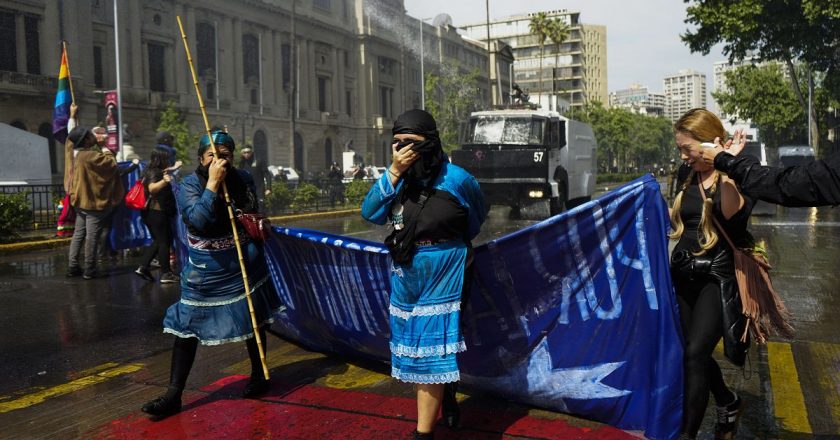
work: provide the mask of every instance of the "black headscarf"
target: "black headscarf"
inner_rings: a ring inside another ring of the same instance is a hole
[[[438,175],[443,164],[446,159],[433,116],[424,110],[412,109],[403,113],[395,120],[392,134],[418,134],[424,136],[426,140],[414,144],[412,150],[420,154],[420,158],[416,160],[406,172],[407,177],[414,180],[424,180]]]

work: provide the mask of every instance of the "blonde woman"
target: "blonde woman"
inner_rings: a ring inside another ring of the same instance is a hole
[[[679,188],[671,212],[672,233],[669,238],[676,241],[671,260],[671,270],[680,311],[685,347],[684,361],[685,379],[682,438],[696,438],[712,391],[717,405],[717,420],[715,428],[715,439],[731,439],[736,431],[742,407],[742,400],[725,385],[718,363],[712,357],[714,348],[723,336],[726,356],[736,365],[743,365],[748,345],[738,342],[746,324],[741,313],[732,253],[725,239],[719,235],[713,218],[721,225],[732,240],[739,246],[751,244],[752,239],[746,228],[754,201],[741,195],[733,181],[702,160],[703,143],[720,145],[728,136],[717,116],[701,108],[688,111],[674,125],[676,143],[684,164],[680,174]],[[741,142],[740,133],[736,133],[735,143]]]

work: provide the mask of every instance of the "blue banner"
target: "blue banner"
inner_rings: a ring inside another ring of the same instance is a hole
[[[152,241],[151,235],[141,217],[141,210],[127,208],[124,203],[120,203],[115,209],[111,224],[112,226],[109,238],[109,242],[111,249],[115,250],[136,248],[151,245]],[[126,191],[130,190],[141,177],[145,164],[141,162],[140,166],[135,170],[122,176],[122,182]],[[130,167],[132,162],[120,162],[118,165],[121,170]]]
[[[475,249],[475,273],[462,317],[468,350],[458,356],[464,383],[498,393],[511,399],[596,420],[655,439],[677,438],[681,422],[683,393],[682,346],[678,312],[669,272],[666,233],[668,229],[667,209],[657,182],[649,174],[593,201]],[[272,328],[313,349],[389,361],[388,337],[389,257],[382,244],[303,229],[275,228],[275,238],[266,243],[266,256],[275,286],[287,307]]]

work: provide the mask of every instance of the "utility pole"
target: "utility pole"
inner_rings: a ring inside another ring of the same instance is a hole
[[[296,98],[297,90],[296,83],[297,79],[296,42],[295,28],[296,14],[296,0],[291,0],[291,24],[289,60],[290,65],[289,72],[290,76],[289,87],[290,88],[289,99],[290,132],[289,139],[291,162],[289,166],[293,168],[297,160],[295,148],[296,112]]]
[[[114,0],[113,4],[114,14],[115,53],[116,69],[116,81],[117,103],[117,112],[118,150],[119,157],[122,157],[123,153],[122,149],[123,141],[123,131],[122,126],[124,123],[122,112],[121,81],[119,31],[120,31],[118,21],[118,0]]]
[[[486,20],[487,42],[488,69],[487,73],[488,75],[488,93],[489,103],[492,108],[493,103],[492,82],[492,75],[493,69],[491,66],[491,50],[490,23],[489,4],[489,0],[486,0]]]

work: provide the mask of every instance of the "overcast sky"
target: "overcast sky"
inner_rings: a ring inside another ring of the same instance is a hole
[[[490,20],[533,12],[564,9],[581,12],[581,22],[607,26],[607,52],[608,90],[612,91],[629,87],[633,83],[647,85],[651,91],[662,92],[662,80],[664,76],[677,73],[681,69],[690,68],[706,74],[707,91],[713,88],[712,63],[725,59],[718,45],[708,56],[692,54],[680,39],[679,35],[686,30],[685,17],[686,4],[681,0],[567,0],[559,1],[537,0],[490,0]],[[455,26],[485,22],[485,0],[405,0],[405,6],[409,15],[418,18],[432,17],[442,13],[450,14]]]

